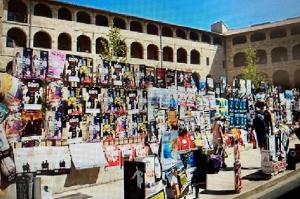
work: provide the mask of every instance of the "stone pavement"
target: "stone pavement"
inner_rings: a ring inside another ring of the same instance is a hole
[[[224,199],[231,198],[247,198],[257,193],[261,192],[274,185],[300,172],[300,166],[297,167],[296,171],[285,171],[274,176],[270,180],[254,179],[257,173],[260,169],[261,160],[260,153],[260,149],[252,149],[253,146],[247,145],[244,149],[241,146],[241,154],[242,176],[248,178],[242,180],[243,187],[241,193],[237,194],[233,193],[234,187],[234,181],[233,164],[234,160],[233,156],[232,149],[228,149],[228,153],[229,155],[226,161],[228,168],[219,172],[218,174],[209,174],[207,182],[208,186],[206,191],[200,194],[200,198],[205,198],[209,199],[216,198]],[[123,181],[118,181],[110,183],[93,186],[84,188],[53,195],[55,199],[85,199],[89,198],[96,199],[123,199]],[[297,138],[293,138],[289,146],[293,148],[295,143],[300,143]],[[194,195],[188,195],[185,199],[192,199]]]

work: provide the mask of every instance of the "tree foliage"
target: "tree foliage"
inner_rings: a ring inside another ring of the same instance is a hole
[[[261,82],[268,82],[267,77],[263,74],[258,72],[257,69],[256,63],[257,63],[256,53],[255,49],[251,48],[248,48],[246,52],[246,66],[243,70],[243,78],[245,78],[247,80],[251,80],[255,88],[257,88],[260,86]]]
[[[108,36],[108,42],[102,41],[101,40],[102,49],[100,55],[102,59],[105,59],[109,61],[109,62],[113,61],[120,62],[126,62],[127,51],[128,49],[124,39],[123,39],[119,29],[115,27],[111,27],[107,36]]]

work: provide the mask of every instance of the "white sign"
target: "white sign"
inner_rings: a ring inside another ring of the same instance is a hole
[[[69,146],[72,158],[74,165],[77,170],[89,168],[100,167],[104,167],[107,163],[104,154],[102,145],[99,143],[83,143],[81,144],[72,144]]]

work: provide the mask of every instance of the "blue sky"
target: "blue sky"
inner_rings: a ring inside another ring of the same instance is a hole
[[[277,21],[293,17],[300,16],[300,0],[60,0],[67,2],[111,11],[121,13],[162,21],[175,24],[209,30],[212,23],[222,20],[231,29],[241,28],[260,23]]]

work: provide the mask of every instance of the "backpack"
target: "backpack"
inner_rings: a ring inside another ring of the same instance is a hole
[[[208,160],[208,174],[215,174],[219,172],[222,164],[222,157],[219,155],[211,155]]]

